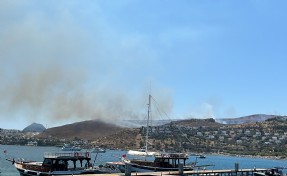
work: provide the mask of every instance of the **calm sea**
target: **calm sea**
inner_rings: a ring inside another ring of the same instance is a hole
[[[43,161],[43,154],[46,152],[61,152],[60,148],[54,147],[38,147],[26,146],[0,145],[0,176],[19,176],[19,174],[12,164],[4,159],[7,158],[23,159],[27,161],[33,160],[34,161]],[[278,160],[255,158],[240,157],[226,156],[222,156],[206,155],[206,159],[198,159],[198,165],[214,164],[206,169],[233,169],[236,162],[239,164],[239,169],[248,168],[269,168],[278,166],[283,167],[287,167],[287,160]],[[116,150],[108,150],[106,153],[98,154],[96,161],[96,165],[102,163],[109,161],[119,161],[119,157],[126,153],[126,151]],[[190,156],[190,162],[195,162],[195,156]],[[92,153],[91,155],[93,163],[95,158],[96,154]],[[6,151],[6,154],[3,152]],[[286,169],[284,172],[286,173]]]

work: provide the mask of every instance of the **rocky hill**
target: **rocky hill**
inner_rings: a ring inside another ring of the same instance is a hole
[[[32,124],[23,129],[22,132],[26,133],[27,132],[43,132],[46,128],[41,124],[36,123],[32,123]]]
[[[263,121],[259,122],[252,122],[241,124],[231,124],[230,127],[235,128],[243,128],[241,129],[250,128],[255,128],[262,131],[268,129],[270,130],[268,131],[287,131],[287,117],[285,116],[274,116],[273,118],[269,118]]]
[[[217,119],[215,120],[219,123],[226,124],[241,124],[253,122],[262,122],[268,119],[271,119],[277,117],[287,117],[285,116],[272,115],[260,114],[252,114],[254,115],[245,116],[237,118],[229,118]]]
[[[124,130],[124,128],[111,124],[106,123],[101,121],[93,120],[89,120],[91,121],[87,121],[79,122],[58,127],[50,128],[46,130],[37,137],[42,138],[47,138],[49,137],[61,139],[67,139],[69,140],[77,138],[79,139],[94,140],[95,140],[99,138],[118,133],[123,130]]]
[[[171,122],[173,124],[182,126],[197,127],[204,126],[213,127],[217,127],[225,125],[220,123],[219,123],[215,121],[215,119],[210,118],[208,119],[193,119],[179,120]]]

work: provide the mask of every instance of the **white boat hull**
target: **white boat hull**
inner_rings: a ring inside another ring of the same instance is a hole
[[[155,152],[145,152],[141,151],[129,150],[127,153],[127,154],[135,156],[153,156],[159,153]]]
[[[178,168],[173,168],[157,167],[152,167],[140,165],[135,164],[131,164],[131,171],[134,172],[154,172],[169,171],[177,171],[180,169]],[[183,170],[188,171],[190,171],[194,169],[191,167],[184,167]]]

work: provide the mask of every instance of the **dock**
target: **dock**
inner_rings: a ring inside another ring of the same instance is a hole
[[[265,175],[266,171],[270,171],[270,168],[265,168],[239,169],[239,163],[235,163],[234,168],[232,169],[225,169],[217,170],[211,169],[213,170],[200,169],[198,168],[191,171],[184,171],[183,169],[183,165],[181,162],[178,166],[178,170],[176,171],[168,171],[148,172],[131,172],[131,165],[127,163],[126,162],[125,169],[125,173],[114,173],[96,174],[80,175],[83,176],[248,176]]]
[[[126,168],[126,173],[118,173],[104,174],[84,175],[81,176],[253,176],[255,172],[256,173],[263,173],[267,171],[268,169],[261,168],[245,169],[238,169],[238,165],[235,165],[235,169],[212,170],[201,170],[183,171],[180,167],[178,171],[173,171],[153,172],[127,172],[128,168],[127,170]]]
[[[168,172],[170,171],[162,172],[136,172],[138,173],[133,172],[129,175],[128,175],[124,173],[115,173],[107,174],[81,175],[84,176],[253,176],[254,174],[254,172],[264,172],[268,170],[266,169],[255,169],[257,170],[251,169],[242,169],[237,171],[233,170],[210,170],[186,171],[182,174],[176,171]]]

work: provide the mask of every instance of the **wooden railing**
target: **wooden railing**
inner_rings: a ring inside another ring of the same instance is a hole
[[[90,153],[88,152],[75,152],[67,153],[65,152],[59,153],[45,152],[44,155],[45,158],[54,158],[63,156],[68,157],[85,157],[89,158],[90,157]]]

